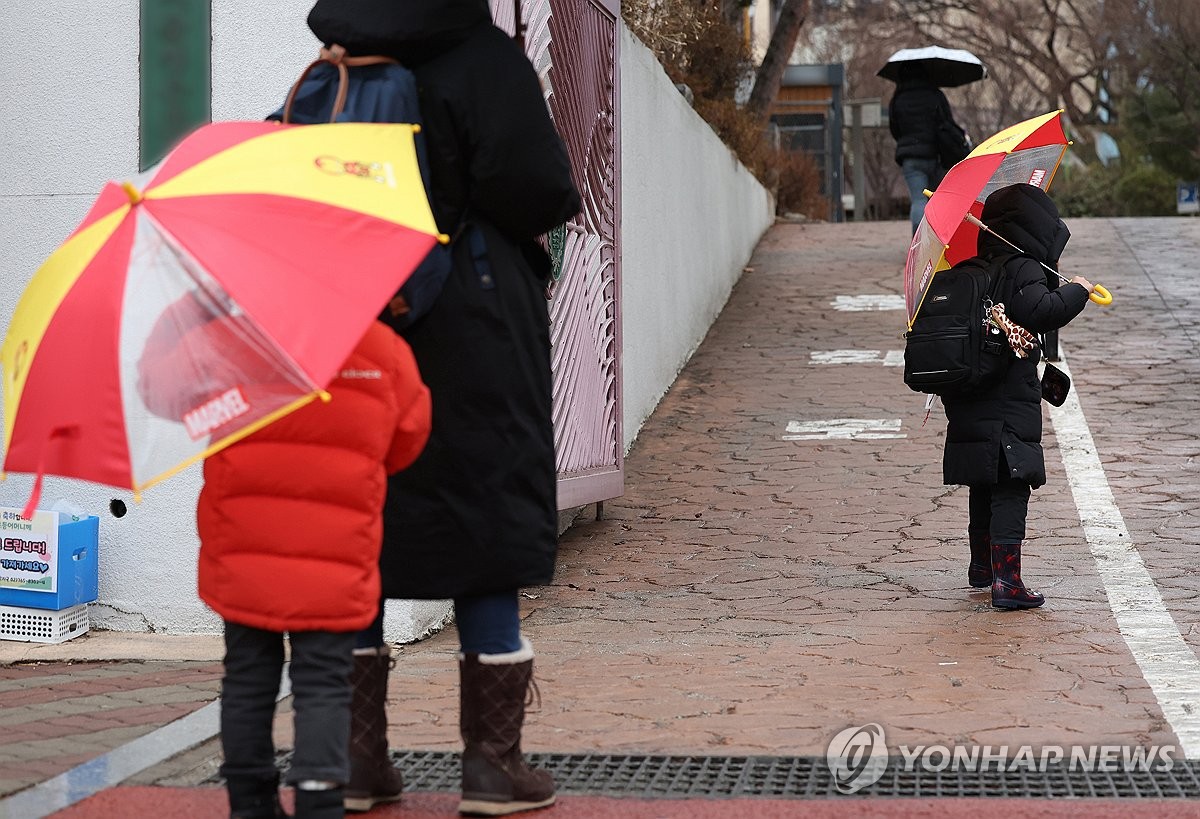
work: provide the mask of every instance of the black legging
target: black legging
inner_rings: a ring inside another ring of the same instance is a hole
[[[986,531],[990,533],[991,542],[1006,545],[1019,544],[1025,540],[1027,514],[1031,488],[1028,482],[1009,477],[1007,462],[1002,453],[999,459],[997,483],[969,485],[969,529],[975,531]]]

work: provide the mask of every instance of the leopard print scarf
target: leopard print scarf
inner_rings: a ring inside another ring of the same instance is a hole
[[[1014,322],[1006,315],[1003,303],[997,303],[992,306],[990,312],[991,321],[1005,333],[1009,344],[1017,358],[1027,358],[1030,352],[1039,346],[1036,337],[1027,330]]]

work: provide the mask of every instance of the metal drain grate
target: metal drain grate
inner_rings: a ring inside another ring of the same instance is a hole
[[[1200,799],[1200,764],[1177,759],[1170,770],[1093,772],[1073,771],[1052,764],[1045,772],[1030,771],[961,773],[904,770],[901,757],[893,757],[880,781],[849,797],[837,792],[824,757],[743,757],[528,753],[529,762],[552,773],[559,794],[706,799],[756,798],[813,799],[820,798],[897,797],[1103,798]],[[458,791],[460,784],[460,760],[457,752],[405,751],[392,754],[395,763],[403,770],[406,791],[425,792]],[[277,760],[282,771],[287,769],[291,754],[284,751]]]

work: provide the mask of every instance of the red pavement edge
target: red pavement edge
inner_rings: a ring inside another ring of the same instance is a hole
[[[617,798],[613,797],[562,796],[552,808],[519,815],[546,819],[692,819],[696,817],[729,817],[733,819],[766,819],[770,817],[804,817],[808,819],[850,819],[864,816],[918,819],[970,816],[974,819],[1009,819],[1021,813],[1044,819],[1068,819],[1073,816],[1094,819],[1159,819],[1163,817],[1200,817],[1200,804],[1182,800],[1134,799],[1123,800],[954,798],[920,799],[913,798],[879,799],[790,800],[750,798],[723,800]],[[228,816],[228,805],[223,788],[126,787],[109,789],[52,815],[58,819],[116,819],[151,816],[161,819],[216,819]],[[451,793],[407,793],[401,803],[378,807],[369,814],[374,819],[431,819],[457,816],[458,795]],[[283,795],[284,806],[291,810],[291,795],[285,788]]]

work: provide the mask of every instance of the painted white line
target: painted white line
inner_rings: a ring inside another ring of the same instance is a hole
[[[881,359],[881,352],[876,350],[836,350],[832,351],[814,351],[810,353],[810,365],[834,365],[855,364],[878,363]]]
[[[901,425],[901,419],[832,419],[816,421],[789,421],[781,440],[828,440],[832,439],[871,440],[905,438],[905,434],[899,432]]]
[[[903,351],[895,350],[888,351],[866,350],[854,350],[815,351],[810,352],[810,365],[877,364],[881,363],[885,366],[903,366]]]
[[[837,296],[831,304],[835,310],[852,312],[873,311],[889,311],[906,309],[904,295],[882,294],[866,294],[868,295]]]
[[[1070,486],[1081,523],[1119,629],[1170,726],[1180,741],[1180,751],[1189,759],[1200,757],[1200,661],[1181,635],[1131,538],[1109,485],[1074,388],[1061,408],[1050,406],[1050,414]],[[1055,364],[1070,375],[1065,351],[1061,351],[1063,361]]]

